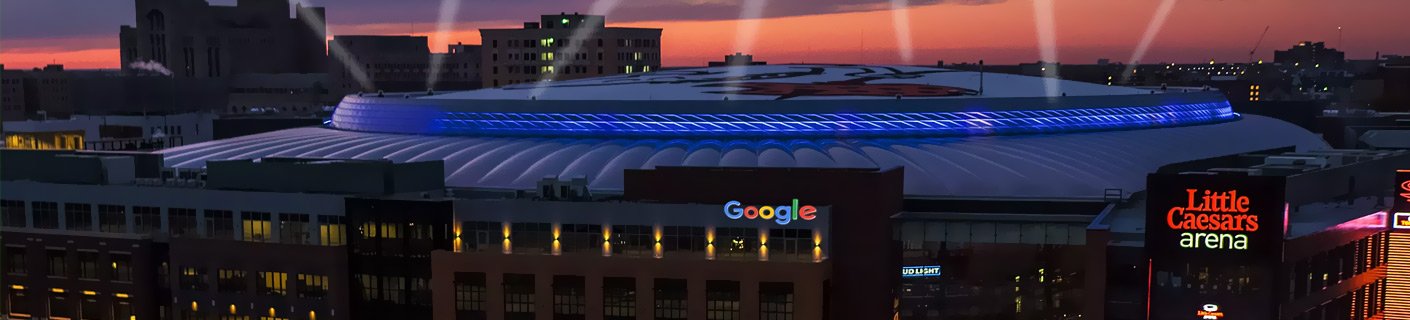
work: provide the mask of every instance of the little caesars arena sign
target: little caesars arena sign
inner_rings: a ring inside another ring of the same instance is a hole
[[[1236,252],[1271,249],[1277,246],[1282,233],[1285,206],[1283,180],[1275,177],[1223,175],[1199,175],[1153,174],[1148,179],[1147,236],[1147,248],[1170,254]]]

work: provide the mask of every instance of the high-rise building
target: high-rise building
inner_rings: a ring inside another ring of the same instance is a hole
[[[290,18],[290,0],[238,0],[235,6],[213,6],[202,0],[135,0],[136,26],[124,26],[120,28],[121,61],[124,69],[132,69],[135,62],[153,62],[161,64],[172,76],[182,78],[218,78],[247,73],[321,73],[326,52],[324,45],[323,8],[295,5],[294,18]]]
[[[639,28],[605,27],[605,16],[561,13],[557,15],[542,15],[540,22],[525,22],[522,29],[480,29],[484,50],[480,60],[487,69],[482,72],[482,84],[491,87],[553,79],[560,80],[649,71],[660,69],[660,28]]]

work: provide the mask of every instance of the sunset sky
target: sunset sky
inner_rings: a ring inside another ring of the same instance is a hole
[[[966,62],[982,59],[991,64],[1039,61],[1035,1],[1052,1],[1057,60],[1067,63],[1091,63],[1100,58],[1128,61],[1162,1],[1176,1],[1164,26],[1157,34],[1143,62],[1244,61],[1265,25],[1271,28],[1256,56],[1266,59],[1301,40],[1321,41],[1348,52],[1348,58],[1369,59],[1377,53],[1410,55],[1410,0],[912,0],[902,13],[909,21],[913,59],[904,61],[900,52],[891,0],[775,0],[765,2],[755,38],[750,53],[771,63],[823,62],[836,63],[890,63],[933,64],[937,61]],[[134,23],[132,0],[3,0],[0,4],[0,61],[7,68],[28,68],[56,62],[72,69],[118,67],[118,27]],[[433,35],[441,0],[306,0],[311,5],[327,6],[330,35],[377,34],[412,34],[432,36],[432,51],[445,51],[442,39],[470,44],[479,42],[478,28],[518,27],[522,21],[537,21],[537,14],[592,11],[593,0],[463,0],[452,30],[443,37]],[[663,28],[663,64],[667,66],[698,66],[735,51],[740,21],[741,0],[620,0],[608,15],[608,25]],[[235,0],[210,0],[212,4],[232,5]],[[1344,28],[1339,41],[1337,27]]]

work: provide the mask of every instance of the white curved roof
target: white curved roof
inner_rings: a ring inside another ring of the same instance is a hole
[[[1057,86],[1052,95],[1097,96],[1149,94],[1149,90],[1029,76],[995,73],[983,73],[983,95],[976,95],[981,85],[981,73],[933,67],[914,66],[839,65],[794,64],[788,65],[733,66],[678,69],[558,81],[511,85],[503,87],[423,96],[415,99],[442,100],[543,100],[609,100],[618,101],[641,100],[696,100],[717,101],[727,94],[731,100],[826,100],[893,99],[897,94],[907,98],[934,99],[1043,97],[1049,96],[1048,86]]]
[[[208,160],[295,157],[362,159],[389,159],[396,162],[444,160],[447,185],[457,187],[532,189],[544,176],[586,177],[595,190],[621,190],[623,170],[664,166],[797,167],[905,167],[905,193],[916,196],[1033,197],[1100,197],[1106,188],[1120,188],[1129,192],[1144,190],[1146,174],[1170,163],[1278,147],[1297,146],[1300,150],[1328,148],[1318,136],[1288,123],[1253,114],[1236,121],[1207,125],[1136,130],[1058,134],[931,138],[816,140],[698,140],[480,137],[408,135],[357,132],[320,128],[299,128],[196,144],[162,150],[168,167],[199,168]]]

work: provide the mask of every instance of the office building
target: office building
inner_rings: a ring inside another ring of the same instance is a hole
[[[560,13],[556,15],[542,15],[539,22],[525,22],[521,29],[481,29],[482,61],[482,84],[488,87],[497,87],[514,84],[536,82],[549,79],[563,80],[660,70],[661,64],[661,29],[641,28],[607,27],[605,16]]]
[[[424,36],[396,36],[340,35],[334,37],[329,44],[343,47],[351,61],[345,61],[337,55],[329,56],[328,65],[339,93],[346,94],[361,92],[398,92],[436,90],[466,90],[479,88],[478,64],[480,60],[478,46],[458,44],[448,45],[446,53],[430,53],[428,45],[428,38]],[[435,56],[441,60],[439,75],[436,79],[435,88],[430,87],[432,63]],[[367,78],[367,85],[360,83],[354,69],[348,67],[348,63],[356,63]]]

